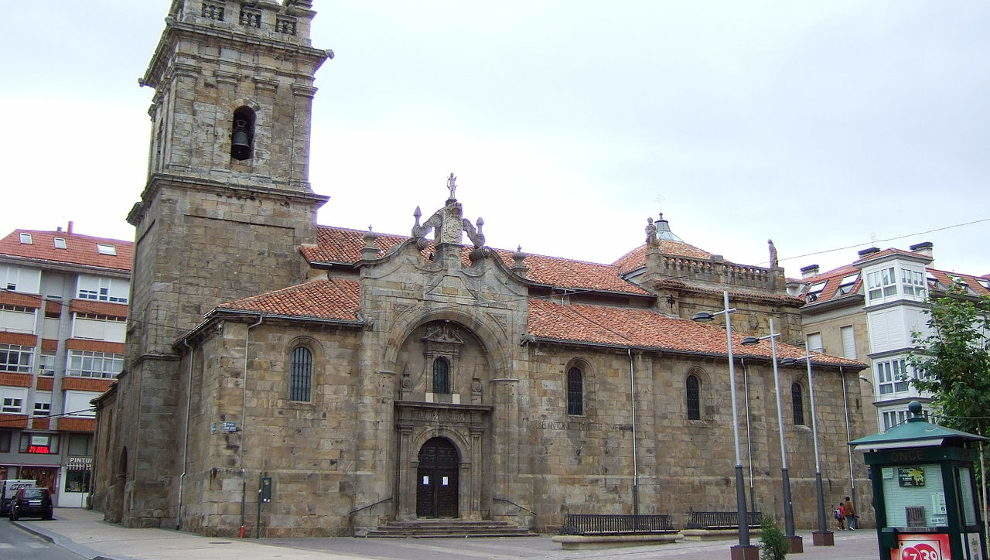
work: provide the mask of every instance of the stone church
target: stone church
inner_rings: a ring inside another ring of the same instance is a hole
[[[454,176],[438,180],[435,209],[410,211],[408,236],[316,225],[316,211],[329,200],[307,182],[314,74],[333,53],[310,46],[311,0],[172,0],[162,36],[140,85],[154,88],[148,181],[127,220],[137,228],[125,371],[112,389],[99,398],[94,504],[111,521],[134,527],[177,527],[209,535],[235,535],[243,528],[270,536],[345,535],[405,520],[442,518],[503,522],[544,531],[559,526],[566,513],[667,513],[681,527],[690,511],[734,511],[732,428],[724,328],[689,320],[698,311],[721,311],[723,289],[733,300],[742,441],[751,507],[767,513],[781,511],[777,419],[769,344],[739,346],[743,334],[765,335],[773,317],[784,342],[801,342],[799,300],[789,296],[771,245],[771,268],[736,264],[682,241],[662,216],[647,221],[644,243],[608,265],[487,247],[482,219],[468,219]],[[869,496],[864,471],[852,472],[846,442],[864,433],[857,377],[862,363],[816,354],[814,388],[828,502],[852,493]],[[781,396],[798,526],[811,526],[814,514],[810,397],[804,366],[781,367]],[[781,343],[781,357],[801,357],[804,349]],[[258,500],[263,483],[271,499]]]

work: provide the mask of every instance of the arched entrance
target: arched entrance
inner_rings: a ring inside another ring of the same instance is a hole
[[[457,449],[451,441],[442,437],[434,437],[425,442],[419,452],[417,475],[417,496],[416,507],[417,517],[425,518],[458,517],[459,484],[458,477],[460,459]]]

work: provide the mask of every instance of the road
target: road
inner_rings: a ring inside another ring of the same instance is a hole
[[[15,526],[7,518],[0,518],[0,559],[7,560],[81,560],[81,557]]]

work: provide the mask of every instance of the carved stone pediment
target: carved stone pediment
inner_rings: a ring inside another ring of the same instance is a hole
[[[421,339],[422,341],[443,344],[456,344],[460,345],[464,344],[464,340],[457,335],[451,327],[449,323],[443,322],[430,325],[426,333]]]

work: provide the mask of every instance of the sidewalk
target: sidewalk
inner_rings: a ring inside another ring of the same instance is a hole
[[[14,524],[88,559],[115,560],[265,560],[273,558],[282,558],[296,560],[359,560],[364,558],[350,555],[298,550],[262,544],[253,540],[203,537],[189,533],[164,529],[130,529],[104,522],[102,513],[83,509],[69,508],[56,508],[54,521],[30,520],[18,521]]]
[[[77,509],[57,509],[55,521],[19,521],[13,523],[88,559],[127,560],[264,560],[276,558],[288,560],[399,560],[428,558],[432,560],[514,560],[518,559],[571,560],[611,558],[625,560],[666,559],[677,560],[728,560],[730,541],[689,542],[628,548],[564,551],[548,537],[419,539],[309,538],[289,539],[236,539],[208,537],[167,529],[128,529],[102,521],[102,513]],[[792,560],[877,560],[876,533],[871,528],[852,532],[835,532],[836,547],[812,547],[810,533],[804,535],[805,553],[788,556]]]

